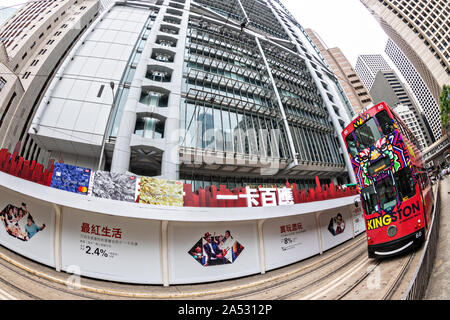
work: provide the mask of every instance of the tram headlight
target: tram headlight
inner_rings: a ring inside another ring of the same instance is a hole
[[[397,233],[397,227],[394,225],[392,225],[388,227],[387,232],[388,236],[390,237],[394,237]]]

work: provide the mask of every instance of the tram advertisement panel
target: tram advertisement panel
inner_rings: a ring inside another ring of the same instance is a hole
[[[170,275],[171,283],[177,284],[215,281],[257,273],[260,269],[259,265],[256,222],[207,223],[170,222],[168,227]]]
[[[162,277],[160,259],[160,222],[149,220],[127,218],[93,213],[69,208],[65,208],[63,212],[62,235],[62,269],[71,272],[78,270],[81,275],[108,280],[133,283],[162,284]]]
[[[54,243],[53,243],[55,216],[54,209],[50,206],[44,204],[30,197],[24,196],[11,191],[6,191],[6,189],[0,188],[0,243],[4,246],[24,256],[47,265],[54,267]]]
[[[308,215],[301,215],[276,219],[270,219],[265,222],[263,228],[266,266],[266,270],[270,270],[276,268],[305,259],[319,253],[320,250],[318,241],[316,223],[314,214]]]
[[[319,218],[320,222],[323,246],[323,250],[327,250],[353,237],[352,214],[351,209],[351,205],[347,207],[341,208],[321,213]]]

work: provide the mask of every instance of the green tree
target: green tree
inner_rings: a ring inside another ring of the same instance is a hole
[[[444,85],[440,96],[440,116],[443,129],[445,130],[445,129],[449,122],[450,106],[450,86]]]

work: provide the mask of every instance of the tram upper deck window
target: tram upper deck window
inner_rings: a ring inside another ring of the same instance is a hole
[[[393,119],[391,119],[387,111],[385,110],[383,110],[376,115],[376,117],[380,126],[382,130],[384,135],[387,135],[393,132],[395,128],[394,127],[394,123]]]
[[[352,157],[355,157],[358,153],[357,146],[356,148],[356,143],[354,139],[352,134],[349,134],[346,138],[345,140],[349,151]]]
[[[371,118],[368,120],[362,125],[355,130],[356,136],[359,143],[360,150],[368,148],[374,144],[374,143],[382,138],[381,132],[379,130],[375,122],[374,118]]]
[[[381,209],[385,211],[389,211],[393,209],[395,206],[397,202],[395,190],[392,179],[393,178],[389,175],[390,176],[386,176],[376,183],[376,187],[377,193],[379,197],[379,202]]]
[[[415,195],[414,181],[412,175],[411,170],[409,167],[405,167],[394,174],[394,178],[396,183],[397,189],[399,196],[399,198],[403,200],[404,201],[411,197]]]
[[[378,210],[377,195],[372,185],[368,187],[364,188],[361,192],[362,197],[363,201],[363,205],[366,215],[370,215],[377,212]]]

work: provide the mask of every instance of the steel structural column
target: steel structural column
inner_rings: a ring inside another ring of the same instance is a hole
[[[297,166],[298,164],[297,154],[291,133],[287,119],[281,99],[275,82],[269,65],[258,37],[256,35],[255,39],[266,68],[271,82],[274,90],[279,107],[282,117],[283,122],[286,132],[293,161],[290,165],[290,167]]]

